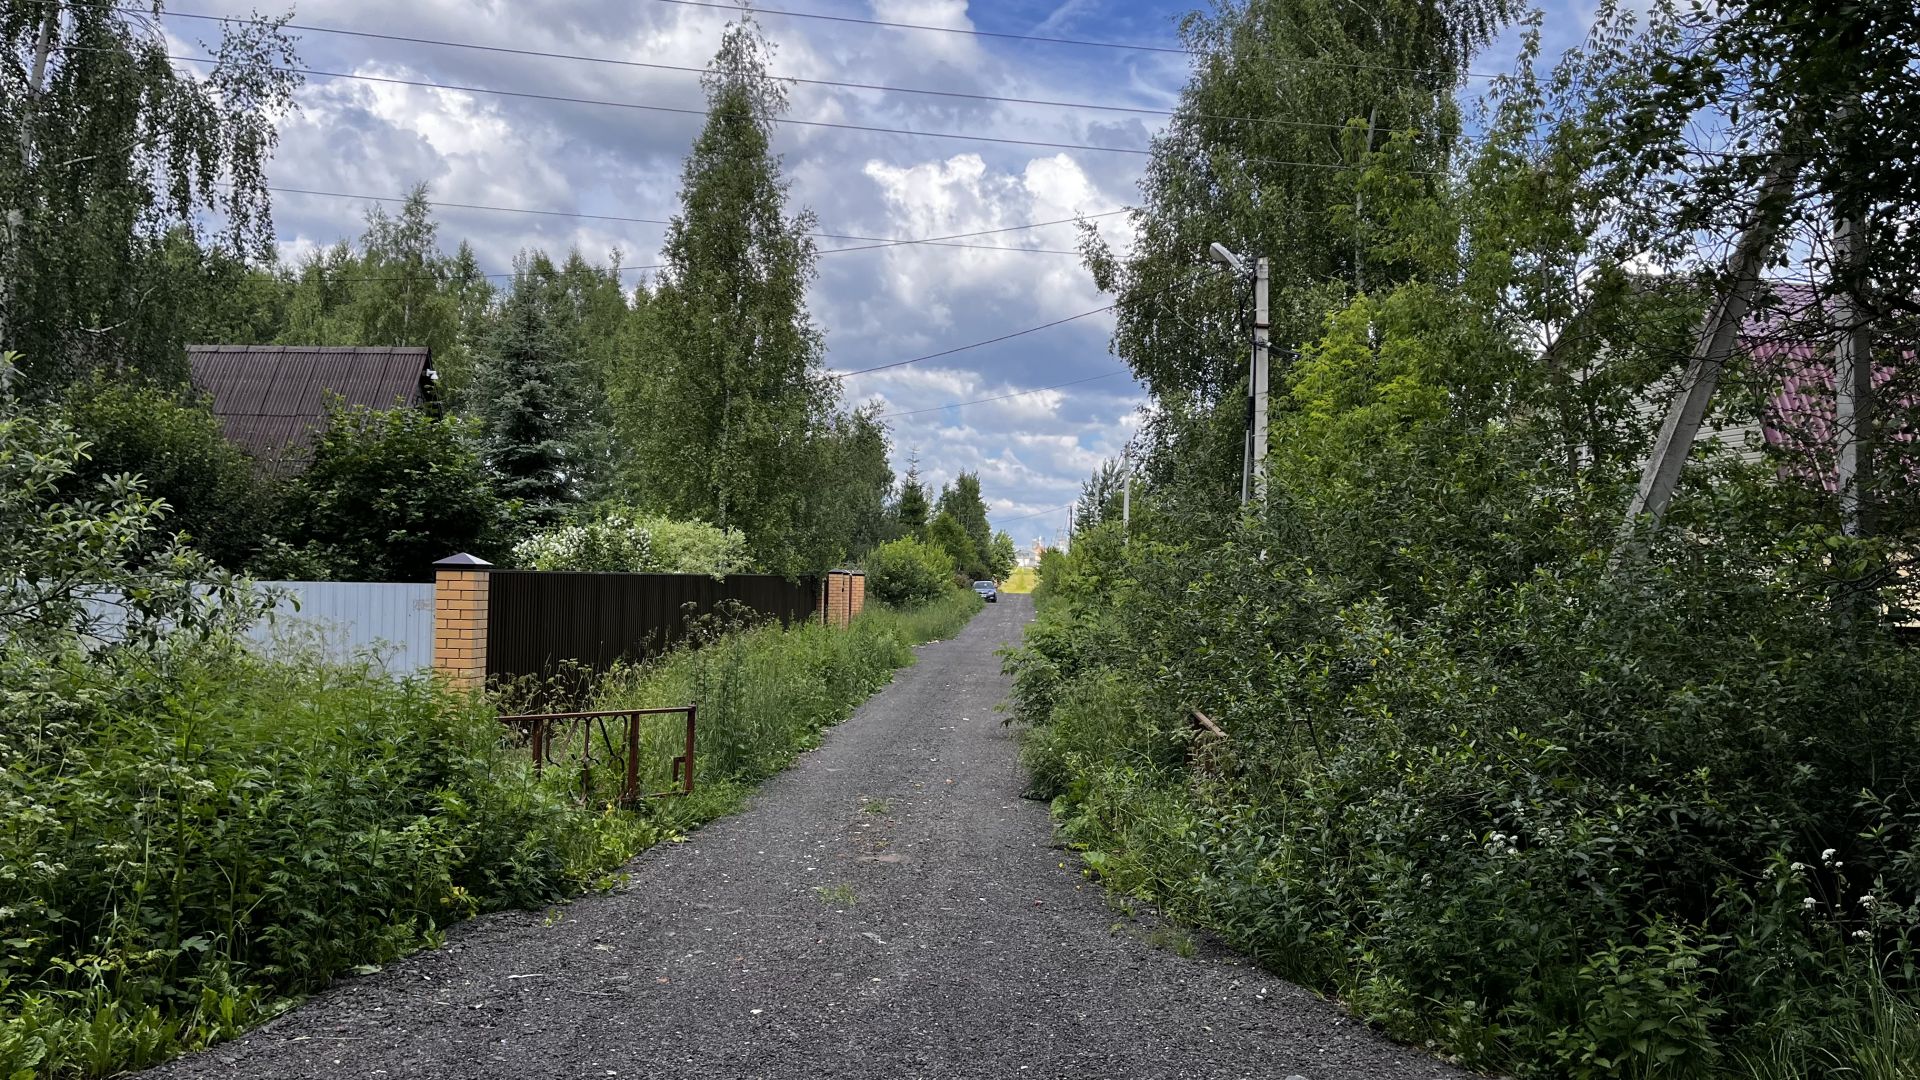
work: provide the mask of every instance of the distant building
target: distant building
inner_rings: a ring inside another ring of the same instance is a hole
[[[192,385],[212,398],[212,410],[221,422],[227,439],[249,452],[266,474],[288,477],[304,470],[317,432],[325,425],[330,402],[379,409],[419,407],[427,398],[431,386],[430,350],[423,347],[346,347],[189,345],[187,349]]]

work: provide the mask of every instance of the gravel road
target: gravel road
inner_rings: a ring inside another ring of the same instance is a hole
[[[455,930],[448,945],[340,984],[250,1035],[145,1074],[155,1078],[242,1077],[737,1077],[1282,1078],[1297,1072],[1310,1080],[1463,1077],[1467,1075],[1374,1035],[1332,1006],[1205,943],[1191,959],[1148,943],[1149,921],[1119,917],[1055,841],[1044,805],[1024,801],[1013,739],[996,710],[1009,688],[994,651],[1016,639],[1032,608],[1027,596],[1004,595],[954,639],[921,647],[918,661],[788,771],[766,783],[748,810],[635,859],[629,888],[564,906],[557,922],[529,912],[487,917]]]

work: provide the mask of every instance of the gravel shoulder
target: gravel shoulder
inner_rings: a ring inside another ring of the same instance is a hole
[[[1190,959],[1146,942],[1147,924],[1118,917],[1056,840],[1044,805],[1024,801],[1013,736],[996,710],[1009,688],[994,651],[1015,641],[1031,612],[1030,597],[1006,594],[952,640],[922,646],[919,661],[757,794],[747,810],[637,857],[626,889],[561,907],[557,921],[533,912],[488,917],[454,930],[447,945],[340,984],[247,1036],[144,1074],[150,1078],[495,1077],[1178,1077],[1437,1078],[1469,1075],[1378,1037],[1331,1005],[1206,944]]]

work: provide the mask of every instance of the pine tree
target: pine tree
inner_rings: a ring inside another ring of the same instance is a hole
[[[822,535],[813,525],[824,518],[814,504],[826,483],[814,472],[827,457],[817,452],[831,413],[832,393],[821,364],[822,341],[805,308],[805,288],[815,272],[811,213],[785,216],[786,183],[770,146],[772,120],[785,108],[784,90],[766,75],[767,44],[750,20],[731,25],[703,81],[710,101],[708,119],[682,171],[681,209],[666,231],[661,282],[651,300],[638,354],[626,368],[619,430],[629,453],[631,494],[644,506],[746,532],[756,563],[776,573],[813,571],[839,558],[845,539]]]

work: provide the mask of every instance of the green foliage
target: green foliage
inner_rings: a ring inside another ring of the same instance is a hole
[[[551,520],[563,505],[579,500],[592,456],[577,444],[577,437],[592,431],[586,402],[590,391],[574,341],[564,335],[529,256],[523,253],[504,303],[491,320],[477,353],[471,396],[483,458],[496,477],[502,497],[521,502],[535,520]]]
[[[878,600],[895,606],[915,607],[938,599],[953,592],[955,568],[952,558],[941,548],[933,544],[906,537],[879,546],[868,555],[865,564],[868,591]]]
[[[167,60],[168,43],[150,30],[160,7],[143,15],[102,0],[69,0],[63,3],[10,4],[0,15],[0,49],[10,60],[0,67],[0,143],[8,160],[0,170],[0,349],[27,353],[23,392],[43,400],[90,371],[136,368],[156,377],[179,377],[185,342],[198,326],[221,323],[231,304],[222,279],[246,276],[241,260],[267,257],[273,245],[264,167],[276,143],[274,120],[292,106],[298,60],[278,20],[228,24],[211,50],[216,63],[188,74]]]
[[[936,507],[937,514],[950,516],[960,527],[974,551],[973,563],[984,564],[985,553],[991,548],[992,539],[987,510],[982,494],[978,474],[970,472],[961,472],[951,485],[942,488]],[[967,561],[957,559],[964,567]]]
[[[786,185],[770,145],[771,122],[786,107],[782,86],[766,76],[766,44],[750,20],[730,27],[704,79],[708,97],[708,119],[682,170],[682,210],[669,226],[662,250],[663,269],[636,352],[616,383],[621,441],[629,448],[627,492],[635,502],[677,517],[706,520],[747,534],[755,562],[772,573],[797,574],[819,571],[843,557],[846,538],[821,527],[819,503],[835,482],[830,417],[833,394],[821,363],[821,338],[805,308],[805,289],[815,270],[811,213],[785,216]]]
[[[578,521],[540,532],[513,548],[513,563],[527,568],[556,571],[597,571],[705,574],[718,578],[746,570],[746,540],[740,533],[699,522],[676,521],[656,515],[638,514],[627,508],[609,505]]]
[[[145,493],[168,504],[164,525],[221,566],[238,569],[250,562],[271,526],[272,491],[244,452],[225,440],[219,423],[203,405],[149,384],[133,384],[96,378],[75,385],[62,407],[62,418],[86,444],[84,455],[61,486],[69,496],[87,497],[111,476],[140,475]]]
[[[986,552],[986,563],[990,577],[996,581],[1002,580],[1011,574],[1017,562],[1017,554],[1015,544],[1010,535],[1002,531],[995,534]]]
[[[930,505],[926,486],[919,479],[917,453],[912,458],[907,474],[901,482],[898,495],[893,507],[893,515],[896,527],[901,535],[923,539],[929,521]]]
[[[412,190],[396,216],[375,203],[367,210],[367,227],[356,249],[344,241],[308,257],[295,271],[279,342],[289,344],[425,346],[431,350],[443,395],[458,401],[468,392],[473,376],[470,352],[474,316],[486,310],[494,292],[464,245],[454,259],[441,254],[424,183]]]
[[[495,554],[505,511],[472,444],[469,424],[454,418],[436,418],[415,409],[379,410],[336,408],[315,445],[312,463],[292,486],[286,501],[290,540],[332,578],[343,580],[402,581],[431,579],[432,563],[454,553]]]
[[[1203,51],[1181,112],[1157,146],[1133,255],[1123,264],[1093,248],[1093,269],[1121,295],[1115,344],[1155,396],[1139,459],[1149,495],[1126,544],[1103,522],[1042,559],[1042,609],[1010,663],[1032,781],[1109,888],[1150,898],[1177,921],[1208,926],[1270,968],[1333,993],[1394,1037],[1443,1049],[1471,1067],[1519,1076],[1913,1076],[1920,884],[1920,805],[1906,780],[1920,764],[1920,660],[1873,617],[1912,611],[1893,571],[1915,557],[1910,529],[1858,540],[1841,535],[1833,499],[1788,458],[1752,465],[1703,444],[1665,524],[1639,560],[1611,557],[1635,473],[1716,280],[1688,272],[1747,212],[1772,153],[1693,154],[1688,120],[1711,114],[1742,150],[1770,150],[1796,107],[1823,118],[1884,46],[1856,36],[1888,12],[1657,6],[1645,35],[1608,7],[1589,43],[1541,79],[1529,43],[1516,78],[1491,95],[1485,142],[1450,154],[1451,94],[1431,81],[1466,53],[1439,47],[1419,70],[1384,62],[1414,42],[1481,41],[1488,26],[1457,7],[1382,15],[1383,40],[1334,5],[1251,3],[1188,24]],[[1237,283],[1181,277],[1214,240],[1274,260],[1274,373],[1266,501],[1237,512],[1244,341]],[[1904,180],[1855,154],[1899,123],[1909,91],[1877,67],[1892,112],[1818,128],[1820,196],[1793,201],[1802,245],[1845,192],[1874,188],[1868,205],[1911,207]],[[1752,421],[1778,375],[1738,359],[1712,421]],[[1288,51],[1310,41],[1320,56],[1375,56],[1369,70],[1285,70]],[[1877,355],[1909,356],[1914,328],[1883,295]],[[1325,118],[1338,139],[1215,117]],[[1800,98],[1768,96],[1816,69],[1836,77]],[[1906,235],[1874,239],[1875,258],[1901,264]],[[1795,265],[1842,289],[1850,283],[1818,262]],[[1913,419],[1898,407],[1881,422],[1904,434]],[[1228,734],[1195,732],[1196,707]],[[1877,296],[1901,271],[1859,286]]]
[[[939,549],[952,563],[957,573],[969,580],[978,580],[985,574],[984,558],[954,514],[943,510],[934,519],[927,529],[927,543]]]

